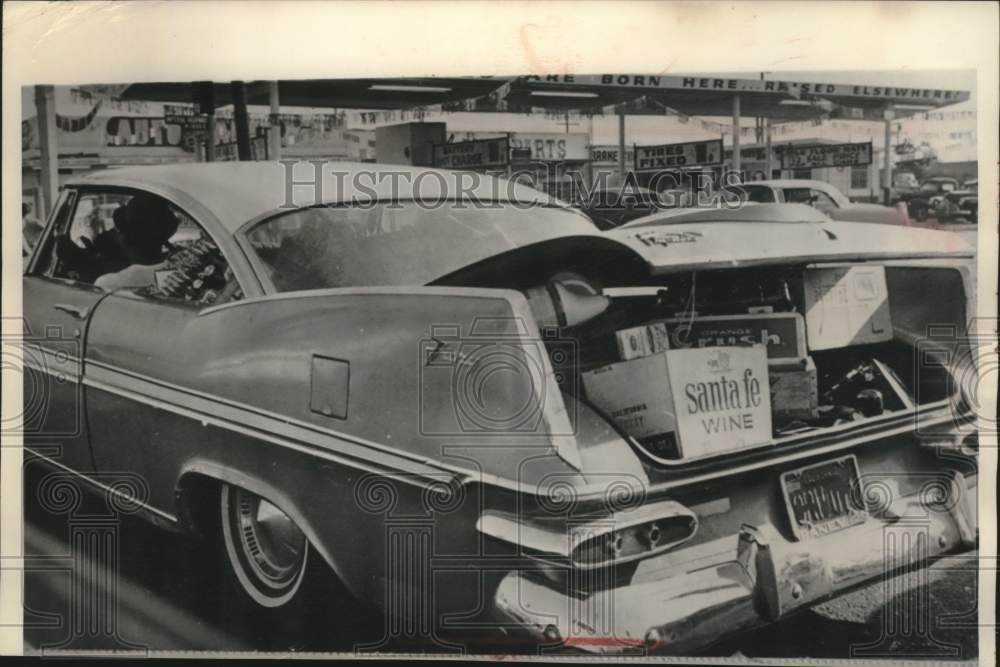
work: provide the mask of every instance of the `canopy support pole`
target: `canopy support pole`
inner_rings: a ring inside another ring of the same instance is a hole
[[[764,121],[765,147],[765,179],[768,180],[772,179],[773,166],[772,159],[772,121],[770,117],[766,117]]]
[[[891,104],[887,104],[885,108],[884,119],[884,144],[883,167],[882,181],[883,205],[890,206],[892,182],[891,149],[892,133],[892,125],[894,118],[893,110]]]
[[[42,205],[39,218],[45,221],[54,206],[59,184],[58,175],[58,149],[56,129],[56,118],[54,96],[54,87],[50,85],[35,85],[35,95],[39,132]]]
[[[740,119],[741,115],[740,104],[740,94],[734,94],[732,101],[732,128],[733,138],[732,168],[738,175],[741,171],[740,129]]]
[[[205,144],[205,150],[206,154],[205,159],[206,163],[215,161],[216,153],[216,134],[215,111],[214,107],[206,114],[208,131]]]
[[[234,122],[236,131],[238,160],[243,161],[252,161],[253,159],[250,142],[248,112],[247,108],[245,84],[241,81],[231,81],[231,95],[234,107]]]
[[[270,126],[268,160],[281,160],[281,134],[280,111],[279,88],[278,81],[269,81],[268,86],[270,109]]]
[[[625,105],[621,104],[618,109],[619,131],[619,146],[618,161],[620,184],[624,184],[626,175],[626,159],[625,136]]]

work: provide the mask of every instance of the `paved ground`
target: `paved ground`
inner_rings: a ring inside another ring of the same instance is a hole
[[[220,585],[221,572],[210,567],[202,545],[129,518],[114,527],[121,539],[106,544],[120,565],[116,578],[93,562],[72,562],[70,535],[101,533],[100,518],[87,518],[85,509],[77,509],[73,521],[43,511],[27,500],[25,601],[28,644],[33,650],[115,648],[122,650],[209,650],[352,651],[358,643],[379,644],[384,620],[351,601],[346,595],[333,593],[328,604],[275,620],[231,606]],[[975,610],[976,590],[976,559],[975,555],[946,559],[925,572],[880,583],[711,649],[710,656],[848,658],[854,656],[893,658],[925,657],[971,659],[976,656]],[[106,602],[100,615],[70,613],[77,595]],[[382,646],[383,650],[415,650],[397,642]],[[85,575],[71,581],[70,568]],[[484,645],[485,652],[496,653],[496,645]]]

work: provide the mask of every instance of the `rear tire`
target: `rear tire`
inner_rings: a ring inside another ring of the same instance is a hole
[[[290,517],[269,501],[239,487],[223,484],[220,493],[220,510],[221,537],[230,568],[244,594],[258,606],[267,609],[277,609],[289,606],[303,595],[302,587],[311,557],[317,557],[311,551],[307,538]]]

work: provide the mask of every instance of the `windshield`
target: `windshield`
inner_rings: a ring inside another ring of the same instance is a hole
[[[247,239],[278,292],[340,287],[422,285],[474,263],[505,251],[562,236],[597,233],[586,216],[569,209],[494,203],[445,202],[433,208],[414,202],[387,203],[300,209],[260,222],[246,233]]]

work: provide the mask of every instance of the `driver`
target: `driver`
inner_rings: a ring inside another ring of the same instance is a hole
[[[119,271],[100,276],[95,282],[96,286],[109,291],[124,288],[138,288],[156,285],[155,273],[164,268],[164,247],[177,230],[179,222],[164,200],[146,195],[137,195],[114,212],[114,220],[125,254],[130,265]]]

